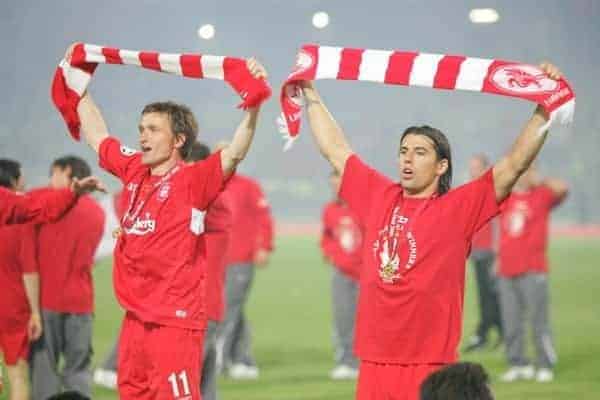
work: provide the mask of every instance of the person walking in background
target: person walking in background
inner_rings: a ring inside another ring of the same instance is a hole
[[[226,300],[226,307],[224,320],[219,327],[217,338],[217,365],[219,370],[226,371],[231,379],[256,379],[260,373],[252,353],[250,324],[244,311],[251,291],[256,267],[265,267],[273,248],[273,224],[269,205],[258,182],[247,176],[237,173],[230,179],[227,187],[232,215],[232,223],[230,241],[226,258],[226,280],[225,284]],[[223,147],[226,143],[222,142],[216,148]]]
[[[322,220],[321,250],[326,261],[333,266],[331,290],[333,317],[333,334],[336,366],[330,373],[331,379],[355,379],[358,375],[358,361],[353,351],[354,335],[354,329],[361,265],[363,233],[357,218],[344,201],[338,197],[340,186],[340,175],[334,170],[330,175],[330,184],[335,197],[331,202],[327,203],[323,211]]]
[[[478,294],[479,318],[475,334],[470,338],[464,352],[470,352],[484,348],[487,344],[489,332],[495,328],[498,336],[497,345],[502,341],[502,327],[499,303],[496,272],[494,270],[495,263],[494,237],[496,230],[496,219],[493,219],[479,230],[472,239],[470,260],[475,273]],[[476,179],[485,173],[490,166],[489,160],[483,153],[471,157],[469,164],[470,179]]]
[[[501,222],[501,232],[499,254],[500,296],[503,324],[505,333],[506,357],[510,367],[500,378],[505,382],[534,378],[539,382],[548,382],[554,379],[553,368],[557,360],[549,318],[549,287],[548,278],[549,268],[547,258],[550,212],[563,202],[568,192],[567,182],[554,178],[540,179],[534,165],[519,179],[510,196],[502,207]],[[525,350],[525,330],[524,322],[527,318],[532,329],[536,353],[535,367],[530,363]]]
[[[40,266],[41,286],[41,302],[44,331],[42,336],[33,346],[30,362],[33,397],[37,399],[44,399],[63,390],[74,390],[91,397],[91,368],[94,297],[92,270],[94,263],[94,255],[102,237],[105,220],[104,211],[91,196],[85,195],[80,197],[76,203],[59,221],[42,225],[37,228],[37,252]],[[69,187],[74,179],[83,179],[91,175],[91,169],[85,161],[75,156],[65,156],[55,160],[51,167],[50,188],[57,189]],[[59,365],[62,357],[64,366],[59,372]]]
[[[217,331],[218,323],[223,322],[225,305],[225,293],[224,289],[225,275],[225,257],[228,251],[232,225],[232,215],[228,189],[228,185],[215,199],[210,205],[207,211],[206,218],[205,248],[206,254],[206,270],[205,291],[201,295],[205,296],[207,327],[204,342],[200,387],[200,391],[203,400],[217,400],[217,345]],[[205,143],[195,142],[187,158],[187,162],[195,162],[203,160],[210,156],[210,149]]]
[[[118,351],[118,334],[116,338],[115,338],[108,354],[104,359],[100,366],[95,369],[93,376],[93,382],[97,385],[113,390],[117,388],[117,373]],[[123,196],[124,190],[122,189],[112,195],[112,199],[113,209],[119,223],[125,214],[127,205],[125,202],[125,197]],[[120,233],[120,228],[117,228],[112,235],[114,241]]]

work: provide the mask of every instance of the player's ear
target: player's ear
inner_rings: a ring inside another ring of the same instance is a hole
[[[182,148],[184,145],[186,140],[186,136],[182,133],[177,133],[175,136],[176,139],[175,144],[175,148],[178,149]]]
[[[447,172],[449,164],[447,159],[443,159],[439,161],[438,160],[436,175],[438,176],[442,176]]]

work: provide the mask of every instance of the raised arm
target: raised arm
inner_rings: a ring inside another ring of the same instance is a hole
[[[98,152],[100,143],[108,136],[108,130],[103,116],[88,92],[86,91],[80,100],[77,108],[77,112],[81,123],[81,129],[83,132],[83,136],[87,144],[96,152]],[[65,60],[70,61],[75,44],[72,44],[68,49],[65,55]]]
[[[245,158],[253,139],[259,112],[259,106],[248,110],[243,119],[238,126],[231,141],[221,152],[221,161],[224,175],[226,176],[232,173],[240,162]]]
[[[343,176],[343,171],[346,161],[353,153],[351,148],[345,137],[344,133],[324,104],[312,82],[306,81],[302,83],[308,118],[313,136],[321,153],[330,163],[340,176]]]
[[[531,163],[537,155],[545,141],[548,131],[540,133],[540,128],[547,122],[548,118],[542,108],[538,106],[507,154],[494,165],[493,169],[494,183],[497,201],[501,201],[509,194],[513,186],[521,174],[528,169]],[[553,64],[543,63],[539,67],[553,79],[559,79],[561,75],[560,71]]]
[[[245,158],[253,139],[255,132],[260,106],[248,109],[242,120],[238,126],[231,141],[226,147],[222,149],[221,156],[221,161],[224,175],[228,175],[232,173],[240,162]],[[247,59],[247,66],[252,75],[258,79],[262,78],[267,79],[267,73],[264,67],[254,58]]]
[[[104,119],[99,109],[87,91],[81,99],[78,105],[77,110],[81,123],[81,129],[86,142],[97,154],[101,143],[105,138],[109,136],[108,129]]]

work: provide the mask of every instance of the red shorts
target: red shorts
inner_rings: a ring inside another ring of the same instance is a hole
[[[356,400],[419,400],[420,396],[420,385],[430,374],[442,368],[445,364],[416,364],[412,365],[396,364],[383,364],[365,361],[361,361],[360,365]]]
[[[27,360],[29,355],[30,343],[28,333],[27,326],[22,327],[24,328],[11,332],[7,332],[0,328],[0,350],[4,356],[4,360],[7,366],[16,365],[19,359]]]
[[[200,400],[201,396],[199,392],[204,331],[198,330],[178,328],[143,322],[128,312],[124,318],[119,341],[118,368],[118,388],[120,399],[125,400],[131,399],[142,400],[158,399],[163,400]]]

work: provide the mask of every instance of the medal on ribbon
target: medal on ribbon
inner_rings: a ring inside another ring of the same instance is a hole
[[[386,241],[380,254],[380,258],[381,262],[379,271],[379,275],[383,282],[388,283],[394,283],[394,281],[401,278],[399,271],[399,258],[397,254],[391,257],[388,251],[388,246]]]

